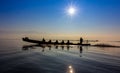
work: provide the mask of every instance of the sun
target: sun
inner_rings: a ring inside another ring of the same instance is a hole
[[[68,3],[68,4],[65,8],[65,15],[66,13],[69,17],[70,15],[70,18],[77,15],[79,11],[78,6],[79,5],[76,5],[72,2]]]
[[[74,15],[76,11],[77,10],[73,7],[69,7],[68,10],[68,14],[70,15]]]

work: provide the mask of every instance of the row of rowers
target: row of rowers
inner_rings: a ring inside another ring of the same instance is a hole
[[[73,43],[69,41],[71,40],[67,40],[67,42],[65,43],[63,39],[61,42],[57,42],[59,41],[57,40],[54,42],[53,43],[50,39],[47,43],[52,43],[59,44],[73,44]],[[83,40],[84,39],[80,38],[80,44],[82,44]],[[42,42],[45,43],[46,43],[46,41],[43,37]]]

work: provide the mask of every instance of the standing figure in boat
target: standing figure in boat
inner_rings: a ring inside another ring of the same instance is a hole
[[[81,36],[80,40],[80,44],[83,44],[83,38]]]
[[[43,37],[42,42],[45,43],[45,39]]]

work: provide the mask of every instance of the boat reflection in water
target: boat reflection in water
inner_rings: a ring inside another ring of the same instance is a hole
[[[77,46],[67,45],[42,45],[38,44],[40,45],[24,45],[22,48],[22,50],[25,50],[36,49],[37,47],[41,47],[38,49],[42,49],[41,52],[43,52],[47,51],[47,49],[48,47],[48,50],[52,50],[53,49],[54,50],[55,49],[59,51],[60,48],[63,52],[65,50],[69,51],[75,49],[73,48]],[[66,70],[66,73],[75,73],[75,70],[72,65],[69,65]],[[83,47],[82,46],[78,46],[79,52],[79,54],[77,54],[81,57],[82,57],[83,49]]]
[[[71,45],[61,45],[63,46],[59,45],[39,45],[41,44],[37,45],[38,44],[34,45],[24,45],[22,48],[22,50],[26,51],[24,50],[36,49],[36,47],[41,47],[38,49],[42,49],[42,52],[45,52],[46,47],[50,49],[48,50],[52,50],[52,48],[55,49],[53,48],[57,49],[60,48],[61,50],[65,50],[69,51],[71,47],[71,49],[75,48]],[[83,49],[83,47],[82,46],[78,46],[79,50],[79,54],[81,58],[82,57]]]
[[[81,45],[80,48],[80,57],[82,57],[83,49]]]
[[[65,47],[69,52],[70,47],[71,48],[73,48],[73,46],[67,45],[66,46],[64,45],[60,46],[62,45],[53,45],[55,46],[51,45],[25,45],[22,47],[22,51],[23,50],[35,49],[35,47],[39,47],[43,49],[46,49],[44,48],[48,47],[50,51],[53,46],[56,50],[57,49],[60,47],[63,51]]]

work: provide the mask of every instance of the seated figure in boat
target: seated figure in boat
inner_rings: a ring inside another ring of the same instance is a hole
[[[66,44],[70,44],[70,43],[69,39]]]
[[[64,44],[64,40],[62,40],[61,44]]]
[[[52,43],[50,39],[48,42],[50,45]]]
[[[25,40],[28,40],[30,38],[26,37],[21,39]]]
[[[56,40],[55,44],[58,44],[58,40]]]

